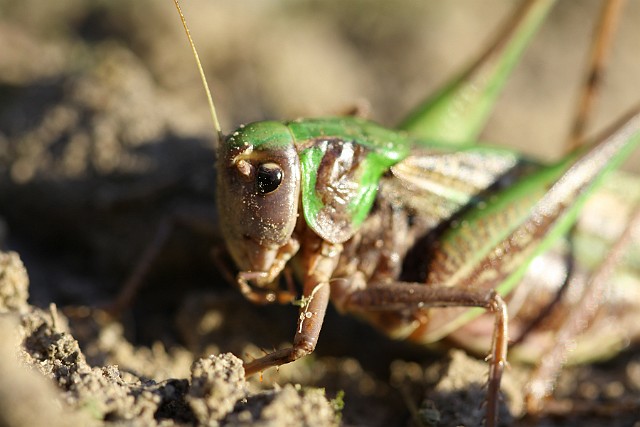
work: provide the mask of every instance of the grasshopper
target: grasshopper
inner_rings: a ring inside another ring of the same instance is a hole
[[[554,3],[549,0],[525,1],[505,33],[473,66],[418,108],[393,131],[356,116],[251,123],[223,136],[210,96],[211,111],[217,134],[217,197],[221,226],[228,250],[238,269],[234,282],[246,298],[259,304],[296,302],[301,308],[291,348],[278,350],[245,364],[247,376],[301,358],[315,350],[329,300],[342,312],[356,314],[395,338],[431,343],[449,337],[463,343],[465,331],[485,310],[492,317],[493,331],[487,334],[489,373],[486,414],[487,426],[497,425],[500,382],[507,360],[510,322],[525,330],[527,326],[515,305],[523,299],[518,285],[571,230],[584,204],[608,172],[618,167],[640,143],[640,112],[632,112],[588,146],[578,146],[559,162],[544,166],[509,150],[474,144],[501,88],[523,49]],[[576,315],[559,324],[559,335],[568,340],[582,332],[594,314],[602,290],[631,239],[635,219],[589,282]],[[568,355],[568,344],[561,343],[545,360],[529,385],[530,409],[537,409],[542,398],[550,394],[557,371]],[[302,296],[298,298],[293,287],[282,288],[278,278],[291,264],[302,281]],[[526,296],[540,312],[554,303]],[[192,41],[178,2],[174,0],[192,46]],[[564,287],[569,280],[567,271],[558,287]]]

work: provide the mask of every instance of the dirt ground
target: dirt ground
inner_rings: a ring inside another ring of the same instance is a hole
[[[10,426],[65,425],[250,425],[377,426],[480,425],[487,364],[454,349],[437,351],[385,338],[360,321],[330,311],[315,354],[291,365],[245,381],[241,362],[288,343],[295,329],[296,307],[256,307],[247,302],[225,281],[211,259],[212,248],[220,247],[215,208],[212,133],[206,104],[182,29],[171,2],[62,0],[54,2],[0,0],[0,424]],[[478,51],[512,9],[512,1],[390,2],[383,1],[220,1],[188,0],[183,5],[212,87],[224,130],[254,120],[337,114],[365,101],[370,105],[372,119],[391,126]],[[600,2],[560,2],[513,76],[482,138],[549,159],[559,156],[567,129],[591,30]],[[634,343],[610,361],[565,370],[548,416],[522,418],[522,389],[529,368],[514,364],[504,380],[503,425],[546,426],[640,426],[640,346]],[[631,2],[624,14],[593,129],[600,129],[640,102],[640,57],[637,53],[639,2]],[[163,225],[175,227],[132,307],[116,318],[104,311]],[[638,171],[638,153],[627,168]]]

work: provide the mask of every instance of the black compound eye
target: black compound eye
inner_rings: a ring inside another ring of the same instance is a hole
[[[272,163],[265,163],[258,166],[256,173],[256,186],[258,193],[265,195],[275,191],[280,185],[283,179],[284,174],[282,169],[278,164]]]

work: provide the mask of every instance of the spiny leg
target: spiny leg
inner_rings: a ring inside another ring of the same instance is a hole
[[[607,284],[626,247],[631,243],[630,233],[633,225],[629,224],[606,258],[587,283],[587,289],[579,302],[575,304],[570,315],[559,328],[553,345],[541,360],[528,383],[526,394],[527,408],[530,413],[539,412],[542,408],[542,400],[551,395],[557,377],[570,350],[570,345],[577,336],[586,329],[604,300]],[[593,38],[588,65],[566,147],[569,152],[585,144],[585,134],[588,122],[592,115],[602,82],[608,56],[619,17],[626,0],[609,0],[604,3],[601,12],[600,19]],[[633,216],[640,216],[640,210]]]
[[[292,347],[275,351],[244,365],[246,376],[260,372],[270,367],[279,366],[296,360],[313,352],[317,343],[320,332],[330,297],[330,289],[329,282],[335,269],[343,247],[338,244],[332,244],[323,240],[316,236],[307,236],[303,256],[306,274],[303,287],[303,296],[300,302],[300,307],[298,323]]]
[[[570,314],[560,327],[555,336],[553,347],[545,354],[528,383],[526,400],[528,412],[532,413],[539,412],[542,408],[542,400],[551,395],[556,379],[576,337],[585,330],[593,319],[601,305],[605,303],[610,280],[630,244],[633,242],[636,234],[640,233],[640,206],[637,206],[629,223],[603,262],[589,280],[585,292],[580,300],[572,309]]]
[[[486,425],[490,427],[497,425],[500,384],[503,372],[507,363],[508,333],[508,317],[506,305],[502,299],[495,290],[467,289],[427,286],[417,283],[394,282],[374,284],[359,290],[348,290],[349,294],[343,298],[345,311],[367,311],[382,310],[386,311],[424,308],[447,307],[480,307],[494,313],[495,321],[492,339],[491,352],[489,356],[489,373],[487,397]]]
[[[584,139],[587,125],[593,113],[599,90],[602,84],[606,63],[620,14],[626,0],[608,0],[603,6],[600,18],[591,47],[589,65],[583,79],[583,84],[565,151],[570,152],[584,143]]]

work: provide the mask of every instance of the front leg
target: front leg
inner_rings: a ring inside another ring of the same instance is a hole
[[[309,237],[310,242],[305,242],[303,257],[304,267],[306,272],[304,282],[298,322],[292,347],[270,353],[260,358],[245,364],[245,374],[248,376],[271,367],[289,363],[313,352],[317,343],[330,297],[330,288],[329,283],[338,262],[339,257],[342,251],[342,245],[329,243],[314,235]]]
[[[334,297],[338,297],[343,310],[362,313],[381,311],[391,311],[420,310],[443,307],[481,307],[494,314],[495,319],[491,350],[488,360],[489,364],[489,372],[486,407],[486,426],[492,427],[497,425],[500,384],[504,369],[507,364],[508,330],[508,318],[506,304],[493,288],[488,290],[482,289],[428,286],[420,283],[396,282],[387,282],[371,284],[364,288],[353,287],[343,282],[336,281],[334,287]]]

